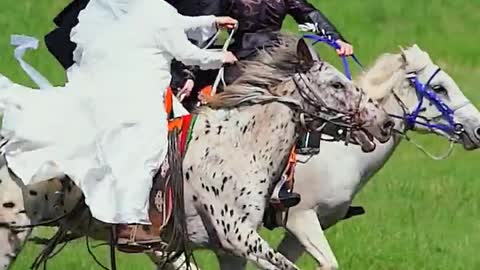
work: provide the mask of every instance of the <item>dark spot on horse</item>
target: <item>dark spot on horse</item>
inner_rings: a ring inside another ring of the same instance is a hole
[[[207,124],[205,126],[207,129],[211,127],[209,120],[205,120],[205,124]]]
[[[228,180],[227,176],[226,178],[225,176],[222,181],[223,184],[225,184]]]
[[[274,257],[274,255],[272,251],[270,251],[267,253],[267,257],[268,256],[270,260]]]
[[[210,190],[208,186],[205,186],[205,189],[208,193]]]
[[[190,176],[189,172],[186,172],[185,177],[186,175],[186,177],[187,182],[190,178]]]
[[[237,126],[239,126],[239,121],[237,120],[235,124]]]
[[[49,198],[48,195],[48,194],[44,194],[44,198],[47,202]]]
[[[256,161],[256,156],[257,155],[253,154],[252,158],[255,163]]]
[[[203,204],[204,209],[207,213],[208,211],[208,206],[205,204]]]
[[[241,132],[242,130],[242,134],[245,134],[247,130],[247,125],[246,125],[242,128]]]
[[[220,134],[223,127],[221,125],[216,128],[218,128],[217,132],[218,136]]]
[[[11,208],[15,207],[15,204],[12,202],[7,202],[3,204],[3,207],[6,208]]]
[[[214,214],[214,210],[213,205],[210,205],[210,212],[213,217]]]
[[[205,129],[205,135],[208,135],[210,132],[211,131],[207,129],[206,131]]]
[[[258,193],[259,195],[263,195],[263,191],[259,191]]]
[[[273,167],[273,162],[272,160],[269,164],[270,167]]]
[[[198,197],[194,195],[193,196],[192,198],[194,202],[198,201]]]
[[[199,140],[199,136],[196,136],[194,139],[194,141],[198,141]]]
[[[17,213],[20,214],[26,214],[27,213],[26,210],[21,210]]]
[[[245,210],[247,206],[245,205],[243,205],[242,208],[242,210]]]
[[[268,180],[264,179],[259,182],[261,183],[266,183],[266,181]]]
[[[247,218],[246,214],[245,217],[244,215],[241,219],[241,223],[245,223],[245,222]]]
[[[233,217],[234,213],[233,209],[231,209],[230,212],[230,216]]]
[[[237,238],[238,241],[241,242],[242,238],[240,234],[239,234]]]
[[[215,178],[216,177],[216,173],[215,171],[212,175],[212,178]]]
[[[34,190],[30,190],[29,193],[31,196],[37,196],[38,194],[38,192]]]

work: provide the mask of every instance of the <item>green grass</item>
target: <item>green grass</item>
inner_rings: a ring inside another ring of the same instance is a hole
[[[343,269],[380,270],[392,269],[461,270],[480,269],[480,259],[477,254],[480,246],[480,205],[478,195],[480,191],[480,179],[476,177],[479,153],[468,153],[457,147],[454,155],[447,161],[435,162],[425,157],[409,145],[403,144],[387,165],[359,195],[355,202],[366,207],[367,215],[340,224],[328,232],[328,237]],[[397,51],[399,45],[407,46],[416,43],[429,52],[433,59],[453,76],[466,94],[475,104],[480,105],[480,95],[477,87],[480,83],[480,54],[477,50],[480,42],[480,1],[463,0],[409,1],[375,0],[352,0],[336,1],[313,1],[330,17],[354,45],[357,53],[363,62],[370,64],[380,53]],[[51,19],[62,7],[66,1],[28,0],[0,0],[0,72],[20,82],[32,85],[13,60],[11,48],[8,44],[10,34],[23,33],[41,38],[52,26]],[[99,269],[88,256],[83,242],[77,242],[68,247],[50,263],[50,269]],[[42,44],[41,50],[28,55],[27,59],[53,82],[57,84],[63,81],[64,76],[60,67],[48,53]],[[119,259],[120,269],[151,269],[145,256],[121,255]],[[13,269],[27,269],[39,249],[29,245]],[[197,255],[204,269],[216,269],[216,263],[209,253],[203,252]],[[420,138],[430,149],[441,150],[445,145],[441,140],[425,138]],[[299,263],[300,269],[315,269],[315,263],[306,255]],[[278,242],[282,231],[262,233],[274,244]],[[340,63],[328,49],[321,49],[322,55],[335,64]],[[101,261],[108,262],[105,247],[96,249]],[[296,26],[288,19],[285,28],[295,30]]]

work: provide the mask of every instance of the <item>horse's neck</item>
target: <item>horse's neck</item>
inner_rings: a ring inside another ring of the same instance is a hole
[[[238,147],[243,153],[248,152],[251,156],[237,158],[245,158],[250,160],[251,164],[256,163],[257,169],[265,171],[272,179],[278,176],[278,171],[283,169],[283,166],[294,143],[296,138],[295,133],[296,125],[293,121],[294,113],[288,106],[277,102],[267,104],[248,106],[243,107],[226,111],[222,110],[215,111],[216,117],[209,117],[210,122],[214,118],[219,119],[223,117],[227,117],[231,119],[231,131],[228,135],[224,137],[226,143],[234,143],[233,147]]]

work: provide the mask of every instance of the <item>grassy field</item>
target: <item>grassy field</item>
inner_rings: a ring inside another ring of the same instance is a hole
[[[480,177],[476,177],[479,153],[467,153],[459,147],[448,161],[432,162],[409,145],[403,144],[388,164],[373,180],[357,198],[356,203],[367,207],[366,215],[339,225],[328,232],[328,237],[338,258],[342,269],[369,270],[469,270],[480,269],[480,258],[477,253],[480,246]],[[475,104],[480,105],[480,93],[477,88],[480,83],[480,54],[477,50],[480,42],[480,1],[462,0],[410,1],[374,0],[349,0],[339,1],[312,1],[324,11],[354,45],[359,56],[364,63],[370,63],[381,53],[389,51],[397,52],[399,44],[405,46],[416,43],[431,54],[432,58],[453,76],[466,94]],[[12,56],[12,49],[9,45],[9,34],[22,33],[41,38],[52,26],[51,19],[67,1],[27,0],[0,0],[0,72],[20,82],[33,85],[20,71]],[[49,264],[50,269],[99,269],[86,252],[84,242],[80,241],[71,245]],[[63,81],[63,72],[42,44],[41,50],[28,54],[27,59],[53,82],[57,84]],[[144,256],[122,255],[119,259],[120,269],[152,269]],[[28,246],[13,269],[27,269],[39,248]],[[197,257],[204,269],[218,269],[210,253],[201,252]],[[446,146],[440,139],[418,138],[431,149],[440,150]],[[308,256],[304,256],[299,263],[300,269],[315,269],[315,264]],[[277,243],[283,231],[262,233],[273,243]],[[104,248],[99,248],[95,251],[103,262],[109,263]],[[324,48],[321,52],[334,63],[340,63]],[[290,19],[284,28],[295,30],[295,25]]]

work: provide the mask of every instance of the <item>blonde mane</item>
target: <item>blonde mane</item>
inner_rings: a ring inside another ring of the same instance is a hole
[[[365,90],[368,96],[376,100],[380,100],[389,95],[392,89],[398,89],[400,83],[404,82],[406,73],[413,72],[417,72],[421,70],[431,63],[431,60],[428,54],[420,49],[417,45],[414,45],[405,50],[402,49],[400,53],[394,54],[387,53],[380,56],[371,67],[356,80],[356,83]]]

